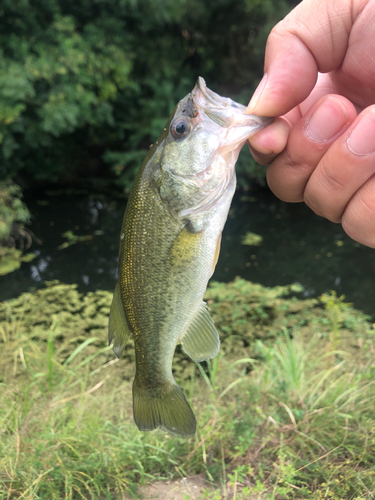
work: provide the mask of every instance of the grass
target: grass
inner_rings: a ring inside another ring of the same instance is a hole
[[[375,392],[374,329],[369,319],[345,304],[342,298],[330,293],[314,303],[280,298],[271,288],[272,300],[264,298],[248,312],[249,296],[243,295],[243,305],[237,301],[238,282],[221,288],[216,284],[211,293],[232,293],[233,319],[229,318],[228,300],[225,295],[211,306],[218,327],[243,328],[242,313],[253,314],[255,324],[262,322],[273,332],[245,342],[238,332],[235,338],[224,340],[222,354],[204,364],[186,363],[184,371],[176,371],[176,375],[197,415],[198,425],[196,436],[188,440],[176,439],[161,432],[140,433],[132,422],[131,387],[134,365],[126,358],[118,361],[105,344],[105,323],[100,327],[100,318],[93,316],[93,307],[87,296],[79,297],[83,305],[80,310],[70,288],[50,289],[50,294],[25,296],[22,308],[19,302],[4,304],[0,329],[0,499],[70,499],[139,498],[138,486],[157,479],[169,479],[203,472],[214,488],[208,488],[201,496],[208,499],[306,499],[359,500],[375,498]],[[60,314],[57,305],[47,321],[40,313],[52,307],[51,291],[68,297],[72,315]],[[91,335],[83,337],[79,329],[83,317],[88,318]],[[102,294],[95,298],[106,313],[110,299]],[[34,304],[45,304],[39,311],[40,321],[27,306]],[[227,321],[221,323],[220,310]]]

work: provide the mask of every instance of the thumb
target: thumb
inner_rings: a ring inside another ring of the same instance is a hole
[[[327,2],[326,0],[304,0],[282,21],[275,26],[268,37],[265,56],[264,76],[253,96],[248,107],[248,113],[266,116],[279,116],[285,114],[306,99],[316,84],[318,71],[324,73],[337,69],[341,65],[346,53],[351,28],[360,9],[355,10],[355,4],[361,2],[354,0],[335,0]]]

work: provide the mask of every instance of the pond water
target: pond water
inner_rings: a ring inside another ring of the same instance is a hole
[[[295,282],[302,284],[305,296],[317,296],[326,291],[336,290],[339,295],[345,294],[347,300],[371,316],[375,317],[375,251],[352,241],[343,231],[341,227],[315,215],[304,204],[287,204],[278,200],[266,189],[260,188],[251,192],[236,194],[223,235],[221,253],[213,279],[220,281],[231,281],[236,275],[267,286],[283,285]],[[100,195],[54,193],[48,194],[38,194],[25,200],[34,217],[30,228],[43,244],[34,243],[30,250],[37,253],[37,257],[29,263],[23,263],[20,269],[0,278],[0,300],[9,299],[31,289],[40,288],[46,280],[59,280],[66,283],[77,283],[79,290],[83,292],[100,289],[114,290],[117,274],[119,236],[126,200]],[[242,244],[242,238],[248,231],[262,236],[263,240],[260,246],[250,246]],[[87,237],[67,247],[68,240],[61,235],[70,230],[74,235]]]

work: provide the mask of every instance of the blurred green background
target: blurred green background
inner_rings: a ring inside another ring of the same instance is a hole
[[[247,104],[262,74],[265,43],[270,28],[299,2],[288,0],[151,0],[0,0],[0,180],[11,178],[25,186],[77,183],[93,177],[109,180],[128,190],[149,145],[156,139],[177,102],[192,89],[198,75],[205,77],[209,88]],[[248,184],[254,176],[262,179],[262,175],[248,154],[246,160],[240,162],[237,170],[240,184]]]

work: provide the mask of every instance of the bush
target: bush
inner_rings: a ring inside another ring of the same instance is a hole
[[[1,28],[0,39],[0,177],[7,178],[27,174],[28,178],[50,181],[75,179],[94,174],[118,176],[119,183],[128,189],[150,143],[157,137],[178,100],[191,90],[198,75],[203,75],[212,89],[247,102],[261,74],[266,35],[270,28],[295,2],[283,0],[268,1],[242,0],[234,3],[229,0],[202,2],[181,0],[152,2],[148,0],[75,1],[71,0],[3,0],[0,15]]]

